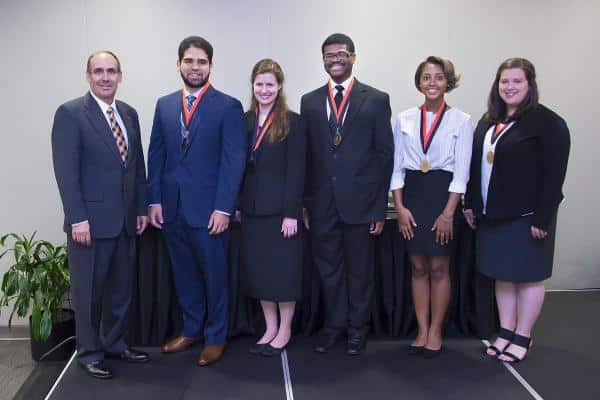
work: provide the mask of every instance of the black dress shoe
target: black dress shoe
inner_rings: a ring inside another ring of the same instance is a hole
[[[352,335],[348,337],[347,348],[347,355],[360,355],[364,350],[366,346],[366,335]]]
[[[277,348],[270,345],[271,344],[266,344],[265,348],[263,350],[260,354],[263,356],[269,357],[278,356],[284,351],[289,344],[289,342],[281,348]]]
[[[102,361],[97,361],[86,364],[80,364],[81,366],[87,374],[95,378],[102,379],[111,379],[113,376],[112,372],[106,367],[104,365]]]
[[[324,334],[321,338],[319,344],[315,347],[315,351],[322,354],[327,353],[328,353],[330,349],[334,346],[341,336],[340,334]]]
[[[264,343],[258,344],[260,343],[255,343],[248,350],[250,354],[261,354],[268,344],[269,343]]]
[[[108,353],[106,358],[112,358],[117,359],[128,362],[135,363],[144,363],[149,361],[150,359],[148,354],[144,352],[132,349],[133,348],[129,348],[120,353]]]
[[[410,345],[407,347],[407,351],[408,355],[418,355],[423,354],[425,348],[423,347],[425,346],[416,346]]]
[[[441,354],[443,347],[440,347],[440,348],[436,350],[430,349],[424,347],[423,350],[423,357],[427,359],[432,359],[437,357]]]

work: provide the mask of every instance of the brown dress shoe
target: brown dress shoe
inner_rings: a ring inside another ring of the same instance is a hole
[[[218,361],[221,357],[225,349],[226,343],[221,343],[219,344],[209,345],[204,348],[199,357],[198,362],[198,366],[205,366]]]
[[[184,351],[195,344],[199,342],[199,339],[195,338],[190,338],[182,336],[178,336],[165,344],[162,348],[162,353],[172,353]]]

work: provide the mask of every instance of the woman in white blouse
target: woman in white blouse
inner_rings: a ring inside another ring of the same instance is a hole
[[[425,97],[423,106],[407,109],[397,116],[394,128],[395,153],[394,158],[394,170],[391,183],[400,231],[404,237],[412,268],[412,295],[418,323],[418,335],[409,347],[409,354],[421,354],[429,358],[438,355],[442,348],[442,326],[450,298],[451,288],[449,271],[450,257],[454,248],[453,244],[455,212],[468,181],[473,137],[473,125],[470,116],[456,108],[446,104],[444,95],[457,87],[459,78],[451,61],[438,57],[430,56],[418,66],[415,75],[415,86]]]

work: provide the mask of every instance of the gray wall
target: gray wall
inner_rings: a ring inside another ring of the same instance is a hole
[[[155,99],[181,86],[175,65],[177,45],[182,38],[193,33],[205,36],[215,47],[214,70],[211,80],[216,87],[249,103],[249,71],[257,59],[268,56],[279,60],[287,74],[286,93],[293,108],[297,109],[301,94],[326,82],[320,58],[321,41],[334,30],[348,33],[356,42],[358,58],[355,70],[357,78],[391,93],[393,114],[423,101],[411,82],[416,64],[430,53],[450,57],[462,75],[461,87],[449,96],[449,102],[479,119],[498,63],[509,56],[525,56],[537,66],[542,102],[559,112],[570,125],[573,145],[565,190],[567,198],[560,211],[554,275],[547,285],[552,288],[600,287],[600,247],[595,236],[600,227],[600,216],[592,205],[600,203],[597,173],[591,162],[600,142],[595,127],[600,126],[600,113],[592,106],[599,87],[596,68],[600,60],[597,51],[599,2],[543,0],[522,1],[464,0],[445,2],[429,0],[413,1],[312,0],[291,2],[269,0],[241,1],[226,0],[207,2],[187,0],[158,1],[72,0],[2,0],[0,7],[0,45],[2,49],[0,115],[3,125],[0,152],[0,233],[39,231],[39,236],[59,243],[66,238],[60,229],[62,213],[52,171],[49,135],[54,111],[58,105],[85,92],[84,63],[90,51],[105,48],[114,50],[121,58],[125,75],[118,96],[139,110],[145,150],[148,144]],[[0,325],[6,323],[7,311],[2,310]],[[1,260],[0,274],[6,270],[7,260]]]

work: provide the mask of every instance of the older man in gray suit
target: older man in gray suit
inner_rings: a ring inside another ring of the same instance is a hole
[[[102,363],[105,356],[132,362],[147,362],[149,355],[129,348],[124,341],[128,309],[131,301],[135,251],[135,236],[141,234],[147,226],[146,207],[146,177],[137,112],[130,106],[114,98],[122,76],[120,62],[115,54],[109,51],[100,51],[88,56],[86,76],[91,90],[82,97],[70,101],[60,106],[56,112],[52,132],[52,150],[54,170],[64,210],[64,229],[67,234],[68,255],[77,334],[78,361],[85,371],[93,377],[107,379],[112,377],[112,372]]]

